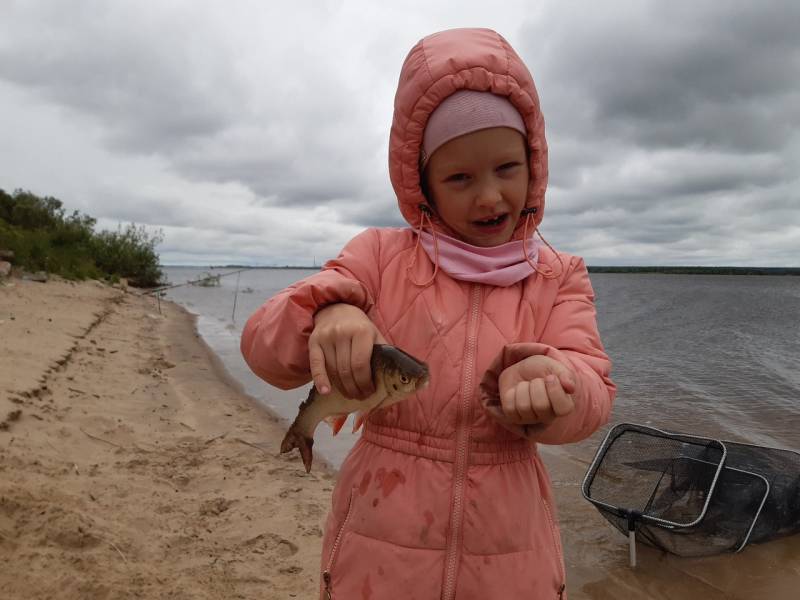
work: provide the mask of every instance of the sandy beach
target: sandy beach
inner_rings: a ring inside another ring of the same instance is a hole
[[[92,281],[79,284],[53,280],[45,284],[13,279],[0,287],[0,594],[10,600],[24,599],[231,598],[257,599],[315,598],[322,527],[335,477],[317,462],[310,475],[304,472],[297,456],[278,457],[277,450],[284,428],[238,388],[196,333],[193,317],[174,304],[154,300]],[[699,560],[679,559],[641,547],[637,571],[627,567],[627,542],[581,497],[579,485],[587,465],[581,457],[600,440],[595,435],[579,453],[563,449],[545,451],[557,496],[567,563],[569,598],[602,600],[619,598],[733,600],[796,598],[800,580],[800,540],[797,536],[746,549],[743,553]]]
[[[195,332],[193,317],[173,304],[161,302],[161,316],[153,298],[143,298],[91,282],[77,285],[64,282],[35,283],[17,280],[0,291],[0,459],[0,596],[7,600],[167,598],[175,599],[260,598],[313,598],[316,587],[321,529],[334,479],[318,466],[308,476],[294,460],[275,457],[282,429],[231,383]]]

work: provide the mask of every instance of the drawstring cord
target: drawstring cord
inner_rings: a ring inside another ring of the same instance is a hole
[[[439,254],[438,241],[435,229],[431,220],[432,210],[425,204],[419,203],[420,215],[420,221],[416,232],[417,237],[413,252],[413,257],[407,268],[408,279],[415,285],[421,287],[427,287],[435,278],[439,269]],[[412,274],[412,270],[416,263],[424,225],[426,217],[433,238],[434,246],[434,269],[433,273],[429,279],[421,283],[415,280]]]
[[[526,261],[535,271],[547,279],[554,279],[560,276],[564,269],[563,263],[559,255],[545,239],[538,229],[538,226],[534,225],[534,234],[538,234],[543,243],[554,253],[560,265],[560,271],[555,275],[552,269],[548,267],[544,270],[540,270],[537,265],[532,262],[529,256],[527,246],[529,225],[532,218],[538,211],[538,207],[530,207],[522,210],[520,215],[525,217],[525,221],[523,231],[523,254]]]

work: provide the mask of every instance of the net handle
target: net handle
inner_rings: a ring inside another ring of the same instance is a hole
[[[636,521],[642,515],[637,511],[628,511],[626,515],[627,519],[629,544],[629,562],[631,568],[635,568],[637,563],[635,534],[636,530]]]

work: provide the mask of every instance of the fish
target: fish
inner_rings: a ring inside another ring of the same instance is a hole
[[[334,387],[330,393],[323,395],[312,385],[307,398],[301,403],[297,416],[287,432],[281,444],[280,454],[288,453],[295,448],[299,449],[306,472],[310,472],[313,456],[314,433],[318,424],[324,420],[331,426],[334,435],[338,434],[350,413],[358,412],[353,430],[354,434],[371,412],[397,403],[428,386],[430,380],[428,365],[393,345],[375,344],[372,350],[370,365],[375,392],[363,400],[349,398]]]

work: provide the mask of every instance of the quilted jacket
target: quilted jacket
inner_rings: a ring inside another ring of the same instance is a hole
[[[560,540],[548,475],[537,451],[537,445],[575,442],[589,435],[608,419],[615,390],[609,378],[610,365],[597,332],[592,290],[583,260],[542,247],[537,273],[510,287],[494,287],[454,280],[436,267],[416,243],[415,229],[368,229],[353,239],[322,271],[294,284],[269,300],[247,321],[240,347],[251,369],[269,383],[287,389],[310,381],[307,344],[317,309],[341,301],[362,308],[388,341],[430,364],[432,381],[426,389],[399,404],[370,414],[362,434],[341,467],[324,533],[321,573],[321,597],[340,599],[492,600],[564,598],[565,576]],[[531,157],[531,179],[527,207],[536,207],[535,224],[542,221],[547,173],[547,153],[542,115],[531,75],[509,44],[495,32],[481,28],[441,32],[420,41],[409,53],[401,73],[390,140],[390,173],[402,215],[415,228],[422,218],[418,165],[419,149],[426,119],[442,100],[458,89],[487,90],[507,96],[525,118]],[[531,354],[545,354],[569,366],[581,379],[574,412],[527,436],[503,427],[484,406],[503,368]],[[434,218],[435,231],[453,233]]]

